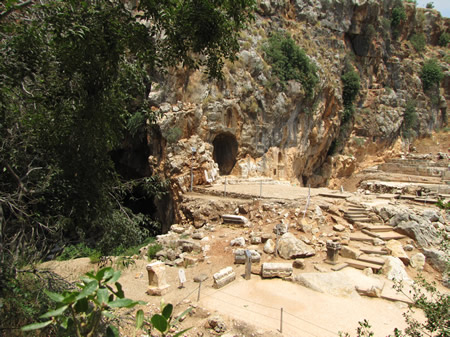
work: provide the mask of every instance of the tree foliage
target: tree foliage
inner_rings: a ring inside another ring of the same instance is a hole
[[[111,151],[119,147],[128,131],[134,134],[157,120],[147,101],[152,79],[156,73],[178,64],[193,68],[203,67],[210,76],[220,77],[224,58],[233,59],[238,48],[237,35],[252,16],[253,0],[214,1],[210,0],[141,0],[138,8],[131,9],[118,0],[102,0],[28,1],[8,0],[0,3],[0,243],[2,249],[0,268],[3,272],[0,278],[14,278],[20,260],[27,263],[45,256],[52,247],[61,247],[67,241],[95,245],[105,253],[121,244],[125,246],[138,243],[153,229],[154,221],[124,206],[125,195],[138,185],[143,194],[156,198],[164,194],[165,182],[157,177],[146,177],[137,182],[127,182],[119,175],[111,158]],[[0,287],[0,297],[6,296],[10,290]]]
[[[434,87],[439,85],[444,76],[443,72],[441,68],[435,59],[431,59],[426,61],[421,70],[420,75],[424,91],[430,90]]]
[[[403,117],[402,129],[402,133],[405,138],[409,138],[413,136],[415,133],[415,129],[417,125],[418,121],[418,118],[416,110],[416,102],[413,100],[409,100],[405,108],[405,111]]]
[[[315,87],[318,82],[318,77],[316,73],[317,69],[313,62],[310,61],[303,49],[296,45],[294,40],[290,36],[279,33],[276,33],[271,36],[264,48],[264,51],[267,59],[272,66],[273,71],[283,84],[289,80],[295,80],[301,83],[308,97],[312,97]]]

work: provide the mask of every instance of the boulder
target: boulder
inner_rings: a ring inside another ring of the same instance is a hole
[[[288,232],[289,225],[285,223],[280,223],[275,226],[273,230],[273,233],[277,234],[277,231],[279,235],[283,235]]]
[[[435,249],[425,249],[424,248],[423,253],[426,257],[429,263],[437,270],[441,272],[444,272],[446,268],[447,260],[448,262],[448,257],[443,251]]]
[[[292,264],[288,263],[263,263],[261,269],[261,276],[264,278],[272,278],[276,277],[283,278],[291,276],[293,272],[293,269]]]
[[[243,237],[240,237],[236,238],[232,240],[231,239],[230,245],[233,246],[244,247],[245,245],[245,239]]]
[[[421,253],[418,253],[410,257],[410,263],[411,267],[419,271],[423,270],[424,268],[425,263],[426,259],[425,255]]]
[[[308,223],[308,221],[304,218],[303,217],[300,221],[300,224],[298,226],[298,230],[299,230],[305,233],[311,233],[312,229],[312,225]]]
[[[305,263],[304,259],[295,259],[292,265],[293,265],[293,268],[300,269],[305,269],[306,266]]]
[[[336,232],[341,232],[345,231],[346,227],[345,229],[345,226],[338,224],[333,226],[333,230],[338,231]]]
[[[273,254],[275,251],[275,244],[273,240],[272,239],[268,239],[265,244],[263,249],[265,253],[269,254]]]
[[[425,220],[420,223],[414,220],[400,222],[394,229],[396,231],[400,233],[408,236],[416,241],[420,247],[428,247],[436,245],[440,243],[441,239],[437,230],[432,226],[430,222]]]
[[[358,249],[349,247],[347,246],[342,246],[340,250],[340,255],[345,258],[358,259],[358,257],[362,254]]]
[[[384,265],[381,270],[382,272],[388,279],[400,281],[405,280],[410,280],[410,279],[407,274],[403,263],[399,258],[390,256],[386,256],[386,261]]]
[[[386,247],[391,255],[394,257],[396,257],[400,258],[405,265],[409,265],[409,258],[405,251],[404,252],[403,246],[401,242],[396,240],[390,240],[386,243]]]
[[[298,258],[309,257],[315,255],[315,250],[311,247],[300,240],[296,239],[294,235],[290,233],[285,233],[287,234],[282,235],[278,243],[278,252],[281,257],[285,259],[293,259]]]

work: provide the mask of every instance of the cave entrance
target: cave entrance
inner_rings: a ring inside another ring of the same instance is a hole
[[[213,143],[214,148],[213,153],[213,160],[217,163],[219,167],[219,171],[221,175],[226,175],[230,174],[236,162],[236,158],[238,149],[238,143],[235,136],[230,133],[221,133],[214,138]]]

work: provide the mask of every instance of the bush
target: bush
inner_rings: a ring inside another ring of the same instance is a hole
[[[283,86],[287,80],[295,80],[301,83],[308,97],[312,97],[315,87],[318,82],[317,71],[316,67],[309,59],[304,51],[300,47],[296,45],[293,39],[288,35],[277,33],[269,38],[268,42],[263,48],[267,60],[271,65],[274,72]]]
[[[352,68],[350,70],[343,74],[341,78],[343,85],[343,99],[344,107],[348,108],[348,107],[352,106],[354,101],[359,93],[360,87],[360,78],[358,74]]]
[[[391,27],[395,28],[398,27],[401,22],[402,21],[406,20],[406,14],[405,10],[403,6],[398,6],[394,8],[393,8],[391,16]]]
[[[64,249],[60,256],[58,256],[56,260],[61,261],[69,260],[83,257],[87,257],[95,255],[96,251],[96,250],[93,249],[88,247],[85,243],[80,243],[76,245],[70,245],[64,248]]]
[[[430,2],[426,4],[426,8],[429,9],[433,9],[434,7],[434,3],[432,2]]]
[[[416,128],[417,124],[416,102],[413,100],[411,100],[407,103],[403,117],[402,132],[403,136],[406,138],[410,138],[414,133],[414,129]]]
[[[450,43],[450,33],[444,32],[440,35],[438,42],[440,46],[445,47]]]
[[[415,34],[411,36],[410,41],[414,48],[417,52],[421,52],[425,49],[426,43],[426,39],[424,34],[422,33],[418,34]]]
[[[439,86],[439,85],[441,81],[444,77],[444,75],[441,68],[438,64],[436,60],[432,59],[426,62],[422,68],[420,75],[424,91],[426,91],[430,89],[435,85]]]
[[[161,244],[157,243],[151,244],[153,245],[148,246],[148,253],[147,253],[150,260],[154,259],[155,258],[157,253],[163,248]]]

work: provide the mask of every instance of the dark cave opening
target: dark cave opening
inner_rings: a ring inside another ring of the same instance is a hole
[[[219,171],[221,175],[226,175],[230,174],[236,162],[236,158],[238,149],[238,143],[235,136],[230,133],[221,133],[214,138],[213,143],[214,148],[213,153],[213,160],[217,163],[219,167]]]

